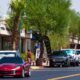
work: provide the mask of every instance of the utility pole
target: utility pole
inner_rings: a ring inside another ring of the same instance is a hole
[[[19,20],[18,32],[19,34],[19,41],[18,45],[19,43],[18,48],[20,54],[21,52],[21,34],[20,36],[21,32],[21,21]]]

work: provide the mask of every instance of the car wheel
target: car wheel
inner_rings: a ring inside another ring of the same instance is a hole
[[[49,66],[52,67],[54,67],[53,63],[50,59],[49,64]]]
[[[25,72],[23,68],[21,76],[23,79],[25,76]]]
[[[49,61],[49,66],[52,67],[54,67],[55,66],[52,60]]]
[[[70,62],[67,62],[67,67],[71,66],[70,65]]]
[[[76,66],[79,66],[79,62],[76,62]]]
[[[69,60],[67,60],[65,65],[68,67],[71,65]]]
[[[75,67],[76,66],[76,62],[72,62],[71,65]]]
[[[0,76],[0,78],[3,78],[5,76]]]

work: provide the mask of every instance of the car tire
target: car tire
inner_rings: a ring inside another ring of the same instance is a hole
[[[79,66],[79,62],[76,62],[76,66]]]
[[[49,61],[49,65],[50,67],[54,67],[53,63],[50,59]]]
[[[0,78],[3,78],[5,76],[0,76]]]
[[[70,62],[71,61],[67,60],[65,65],[68,67],[71,66]]]
[[[71,62],[71,65],[75,67],[76,66],[76,62]]]

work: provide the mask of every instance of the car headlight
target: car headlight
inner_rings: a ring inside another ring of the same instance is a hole
[[[17,67],[11,70],[16,70],[22,68],[20,66],[15,66]]]
[[[19,69],[20,67],[21,66],[17,66],[16,69]]]

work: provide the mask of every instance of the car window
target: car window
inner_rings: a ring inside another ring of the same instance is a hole
[[[64,51],[53,51],[53,54],[51,55],[58,56],[67,56],[66,52]]]
[[[77,54],[80,54],[80,51],[76,51]]]
[[[5,57],[0,60],[0,64],[5,63],[11,63],[22,64],[23,63],[23,59],[22,58],[14,57]]]
[[[74,50],[65,50],[67,54],[67,55],[71,55],[75,53]]]
[[[0,54],[0,59],[4,57],[15,57],[15,55],[13,54]]]
[[[0,59],[4,57],[16,57],[17,55],[17,53],[15,52],[0,52]]]

